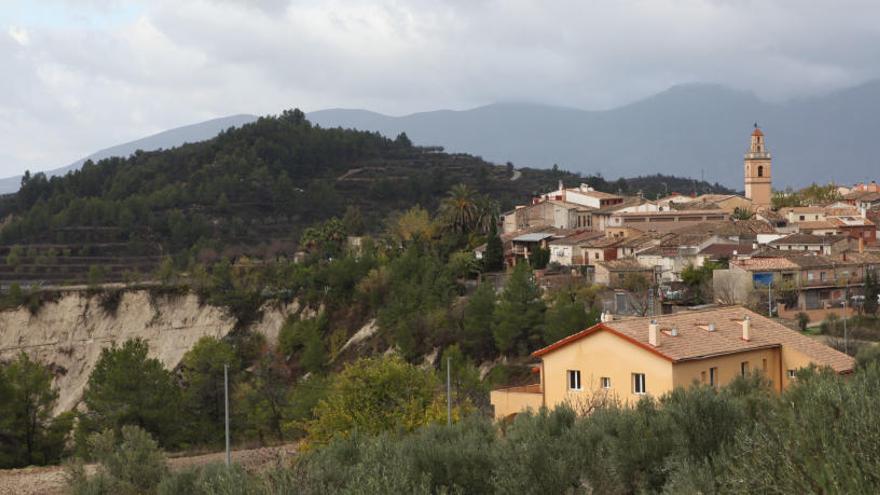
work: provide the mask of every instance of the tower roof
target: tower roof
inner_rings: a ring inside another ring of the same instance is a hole
[[[754,132],[753,130],[752,136],[763,136],[763,133],[760,128],[756,127],[755,126]]]

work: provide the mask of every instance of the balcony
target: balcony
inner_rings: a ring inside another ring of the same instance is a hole
[[[490,392],[490,402],[494,407],[496,419],[503,419],[528,410],[535,411],[539,410],[543,405],[543,392],[541,384],[532,384],[528,385],[494,390]]]

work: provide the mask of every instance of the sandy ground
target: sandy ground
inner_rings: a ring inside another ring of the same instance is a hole
[[[56,466],[34,467],[11,470],[0,470],[0,495],[60,495],[65,493],[66,481],[63,467]],[[243,466],[249,471],[258,471],[282,463],[296,452],[296,445],[290,444],[278,447],[271,447],[233,451],[232,456],[232,461]],[[194,456],[176,457],[168,459],[169,467],[173,470],[177,470],[214,463],[222,463],[225,459],[225,453],[221,452]],[[87,469],[90,474],[96,470],[94,465],[88,465]]]

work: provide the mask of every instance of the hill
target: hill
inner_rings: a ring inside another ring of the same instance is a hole
[[[440,149],[414,147],[404,134],[393,140],[372,132],[314,127],[298,109],[221,132],[216,138],[171,149],[148,152],[138,151],[127,158],[114,157],[96,162],[86,161],[82,168],[63,176],[26,175],[19,193],[0,199],[0,216],[5,223],[0,232],[0,283],[35,281],[47,284],[87,282],[90,274],[105,281],[121,281],[134,274],[153,273],[163,257],[172,256],[181,268],[194,258],[209,264],[222,258],[245,256],[262,259],[293,255],[304,227],[352,212],[365,232],[380,231],[391,213],[419,205],[433,212],[452,186],[460,183],[489,198],[496,213],[527,202],[534,194],[552,189],[561,180],[572,186],[585,181],[600,190],[636,193],[639,189],[652,198],[664,187],[697,187],[701,190],[724,192],[723,188],[672,177],[634,178],[632,191],[626,179],[609,184],[601,177],[583,177],[561,170],[513,169],[512,165],[496,165],[470,155],[443,153]]]
[[[138,150],[152,151],[180,146],[186,143],[192,143],[206,140],[231,127],[237,127],[256,120],[256,116],[242,114],[224,117],[167,130],[150,136],[100,150],[68,165],[45,172],[46,177],[62,176],[73,170],[78,170],[87,161],[97,161],[112,157],[127,157]],[[0,179],[0,195],[16,192],[20,188],[22,175]]]
[[[536,167],[556,165],[577,172],[615,178],[658,172],[670,175],[700,177],[738,189],[742,188],[742,157],[747,147],[750,128],[756,121],[766,130],[769,149],[774,154],[774,183],[778,187],[807,185],[813,181],[847,183],[866,180],[877,170],[880,147],[872,132],[880,126],[880,82],[875,82],[821,96],[778,103],[764,102],[751,93],[736,91],[718,85],[700,84],[681,85],[635,103],[603,111],[593,111],[533,104],[499,103],[462,111],[441,110],[394,117],[361,110],[333,109],[309,113],[310,120],[323,126],[351,127],[394,135],[404,131],[416,144],[440,144],[451,150],[475,154],[497,162],[509,161]]]

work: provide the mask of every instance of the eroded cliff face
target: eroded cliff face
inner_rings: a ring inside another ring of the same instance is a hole
[[[235,327],[235,321],[221,308],[200,304],[195,294],[152,297],[146,289],[124,292],[115,311],[109,312],[101,307],[99,296],[89,296],[83,292],[71,292],[63,294],[56,302],[46,303],[35,316],[25,308],[0,312],[0,360],[11,359],[23,351],[35,359],[52,367],[56,375],[55,384],[59,392],[56,414],[74,408],[80,400],[89,376],[103,348],[134,338],[141,338],[149,343],[151,357],[156,357],[169,369],[176,368],[184,354],[203,336],[224,337]],[[265,335],[270,342],[274,342],[286,318],[300,309],[295,302],[287,306],[263,308],[263,318],[251,328]]]

